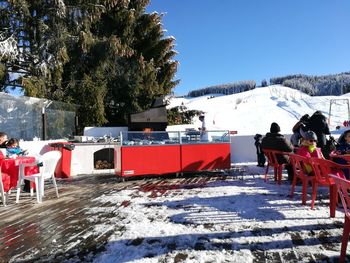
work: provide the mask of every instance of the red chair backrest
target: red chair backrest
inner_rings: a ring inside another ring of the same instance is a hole
[[[339,155],[331,153],[330,156],[330,160],[336,159],[340,158],[345,160],[346,161],[350,164],[350,156],[349,154],[343,155]]]
[[[341,201],[344,208],[345,215],[348,217],[350,216],[349,207],[350,209],[350,195],[349,197],[350,191],[350,181],[333,174],[330,174],[329,177],[333,180],[337,187],[339,195],[340,195]]]
[[[288,155],[291,153],[276,150],[268,149],[263,149],[263,151],[267,158],[270,165],[279,165],[280,163],[278,161],[278,157],[284,155]]]
[[[315,175],[318,182],[325,185],[329,185],[334,183],[332,179],[330,179],[328,175],[331,174],[336,174],[339,176],[344,177],[344,175],[342,169],[350,169],[350,165],[344,165],[338,164],[329,160],[318,158],[310,158]]]
[[[310,159],[306,157],[296,154],[289,154],[290,160],[291,163],[294,171],[294,175],[301,177],[303,176],[307,176],[307,172],[305,170],[305,165],[311,165]]]

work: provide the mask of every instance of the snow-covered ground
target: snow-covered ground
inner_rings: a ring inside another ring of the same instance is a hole
[[[115,216],[102,225],[96,225],[96,231],[104,231],[111,226],[118,230],[110,237],[106,250],[95,257],[93,262],[132,262],[136,263],[167,262],[286,262],[331,262],[339,256],[344,214],[338,210],[335,218],[330,218],[326,188],[319,191],[319,198],[314,210],[310,210],[310,196],[306,207],[301,204],[301,187],[297,186],[294,200],[289,197],[291,185],[286,180],[281,186],[272,181],[264,182],[262,168],[244,165],[244,175],[221,177],[194,177],[192,183],[181,183],[181,179],[155,180],[146,187],[141,189],[136,187],[125,190],[111,192],[96,199],[100,204],[110,203],[110,209],[115,209]],[[103,214],[101,207],[93,207],[88,209],[92,221]]]
[[[138,262],[142,263],[159,262],[314,262],[333,262],[339,255],[344,213],[338,211],[335,219],[330,219],[327,195],[327,189],[322,189],[315,210],[311,210],[309,206],[302,206],[300,197],[301,187],[297,186],[295,199],[289,198],[290,183],[286,181],[280,186],[271,181],[267,182],[263,180],[264,169],[249,165],[243,165],[245,171],[242,177],[228,177],[222,180],[211,181],[205,177],[194,179],[193,186],[161,180],[156,183],[156,190],[129,189],[115,192],[99,197],[96,201],[103,203],[109,202],[117,207],[122,207],[106,225],[96,225],[96,231],[102,231],[110,224],[115,225],[117,229],[123,229],[110,237],[106,249],[94,258],[94,262]],[[226,129],[238,131],[238,135],[252,135],[256,133],[264,134],[269,131],[271,122],[278,122],[283,133],[290,134],[293,126],[302,115],[320,110],[328,117],[330,99],[349,97],[343,96],[311,97],[298,91],[283,86],[270,86],[228,96],[206,96],[195,98],[172,98],[169,107],[183,105],[190,109],[203,110],[206,114],[208,129]],[[331,118],[331,128],[342,124],[348,117],[347,104],[338,103],[333,106]],[[173,126],[168,130],[179,130],[190,127],[198,128],[202,125],[197,119],[193,125]],[[99,213],[99,207],[94,207],[89,209],[91,214]]]
[[[222,95],[210,95],[194,98],[171,98],[169,108],[181,105],[182,104],[190,110],[203,110],[206,114],[206,122],[209,129],[214,130],[219,129],[236,130],[239,135],[252,135],[258,133],[264,134],[269,131],[271,122],[276,122],[280,125],[282,134],[290,134],[294,125],[302,115],[307,114],[311,115],[317,110],[322,111],[325,116],[329,118],[330,99],[347,99],[350,95],[349,93],[342,96],[310,96],[297,90],[278,85],[264,87],[236,94],[224,96]],[[342,125],[343,121],[349,119],[348,106],[343,102],[339,101],[333,104],[330,119],[330,128],[334,131],[336,126]],[[193,125],[177,126],[168,127],[168,130],[178,130],[190,127],[196,128],[201,127],[200,121],[196,119]]]

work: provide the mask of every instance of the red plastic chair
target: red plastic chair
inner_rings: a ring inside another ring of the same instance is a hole
[[[340,198],[344,209],[345,217],[343,233],[342,240],[341,248],[341,252],[339,260],[339,262],[345,262],[346,252],[349,238],[350,228],[350,195],[349,197],[350,191],[350,181],[347,180],[336,175],[330,174],[329,176],[334,182],[337,187]]]
[[[310,160],[309,158],[305,157],[295,154],[290,154],[290,161],[292,165],[294,173],[294,174],[291,191],[290,195],[292,199],[293,198],[295,187],[296,184],[298,179],[302,182],[302,204],[304,205],[306,204],[307,196],[307,188],[310,181],[312,185],[313,183],[315,178],[314,174],[310,175],[306,173],[305,169],[305,165],[311,165]]]
[[[336,174],[339,176],[344,178],[342,169],[350,169],[350,165],[341,165],[325,159],[315,158],[310,158],[314,173],[315,173],[315,179],[313,184],[311,208],[314,209],[314,204],[316,199],[318,186],[328,186],[330,191],[329,197],[330,199],[330,217],[335,217],[335,213],[337,200],[337,190],[333,179],[328,176],[330,174]]]
[[[263,151],[266,156],[268,160],[268,163],[266,168],[265,177],[265,182],[267,181],[267,177],[269,168],[270,166],[274,168],[274,180],[278,182],[278,184],[281,184],[282,176],[282,170],[286,163],[284,163],[280,164],[278,161],[278,156],[281,155],[289,155],[290,153],[280,151],[269,149],[263,149]]]
[[[350,156],[349,154],[341,155],[337,155],[336,153],[332,152],[329,157],[331,158],[329,159],[333,161],[337,159],[342,159],[346,161],[349,165],[350,163]]]

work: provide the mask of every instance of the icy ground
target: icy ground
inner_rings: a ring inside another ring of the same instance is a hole
[[[263,177],[264,170],[253,165],[246,165],[231,176],[197,176],[190,180],[188,178],[154,179],[140,188],[136,185],[119,191],[111,191],[95,199],[96,206],[88,208],[89,220],[96,223],[95,232],[102,232],[109,228],[118,229],[110,236],[105,250],[93,258],[94,262],[132,262],[136,263],[165,262],[302,262],[335,262],[339,256],[344,213],[338,208],[335,219],[329,217],[327,188],[320,190],[314,211],[310,209],[310,195],[306,206],[301,206],[301,186],[297,187],[294,199],[289,198],[291,184],[285,180],[280,186],[271,180],[264,182]],[[107,220],[102,221],[97,220],[106,212],[114,214]],[[111,207],[103,207],[108,202]]]

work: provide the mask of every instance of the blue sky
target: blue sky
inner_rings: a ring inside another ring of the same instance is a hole
[[[350,71],[350,0],[345,0],[208,0],[152,0],[146,11],[164,13],[163,24],[168,36],[173,35],[176,39],[176,50],[179,54],[175,58],[180,62],[176,78],[182,80],[175,90],[175,94],[182,95],[191,90],[208,86],[246,80],[255,80],[259,86],[264,78],[268,80],[272,77],[298,73],[313,75],[322,75]]]

